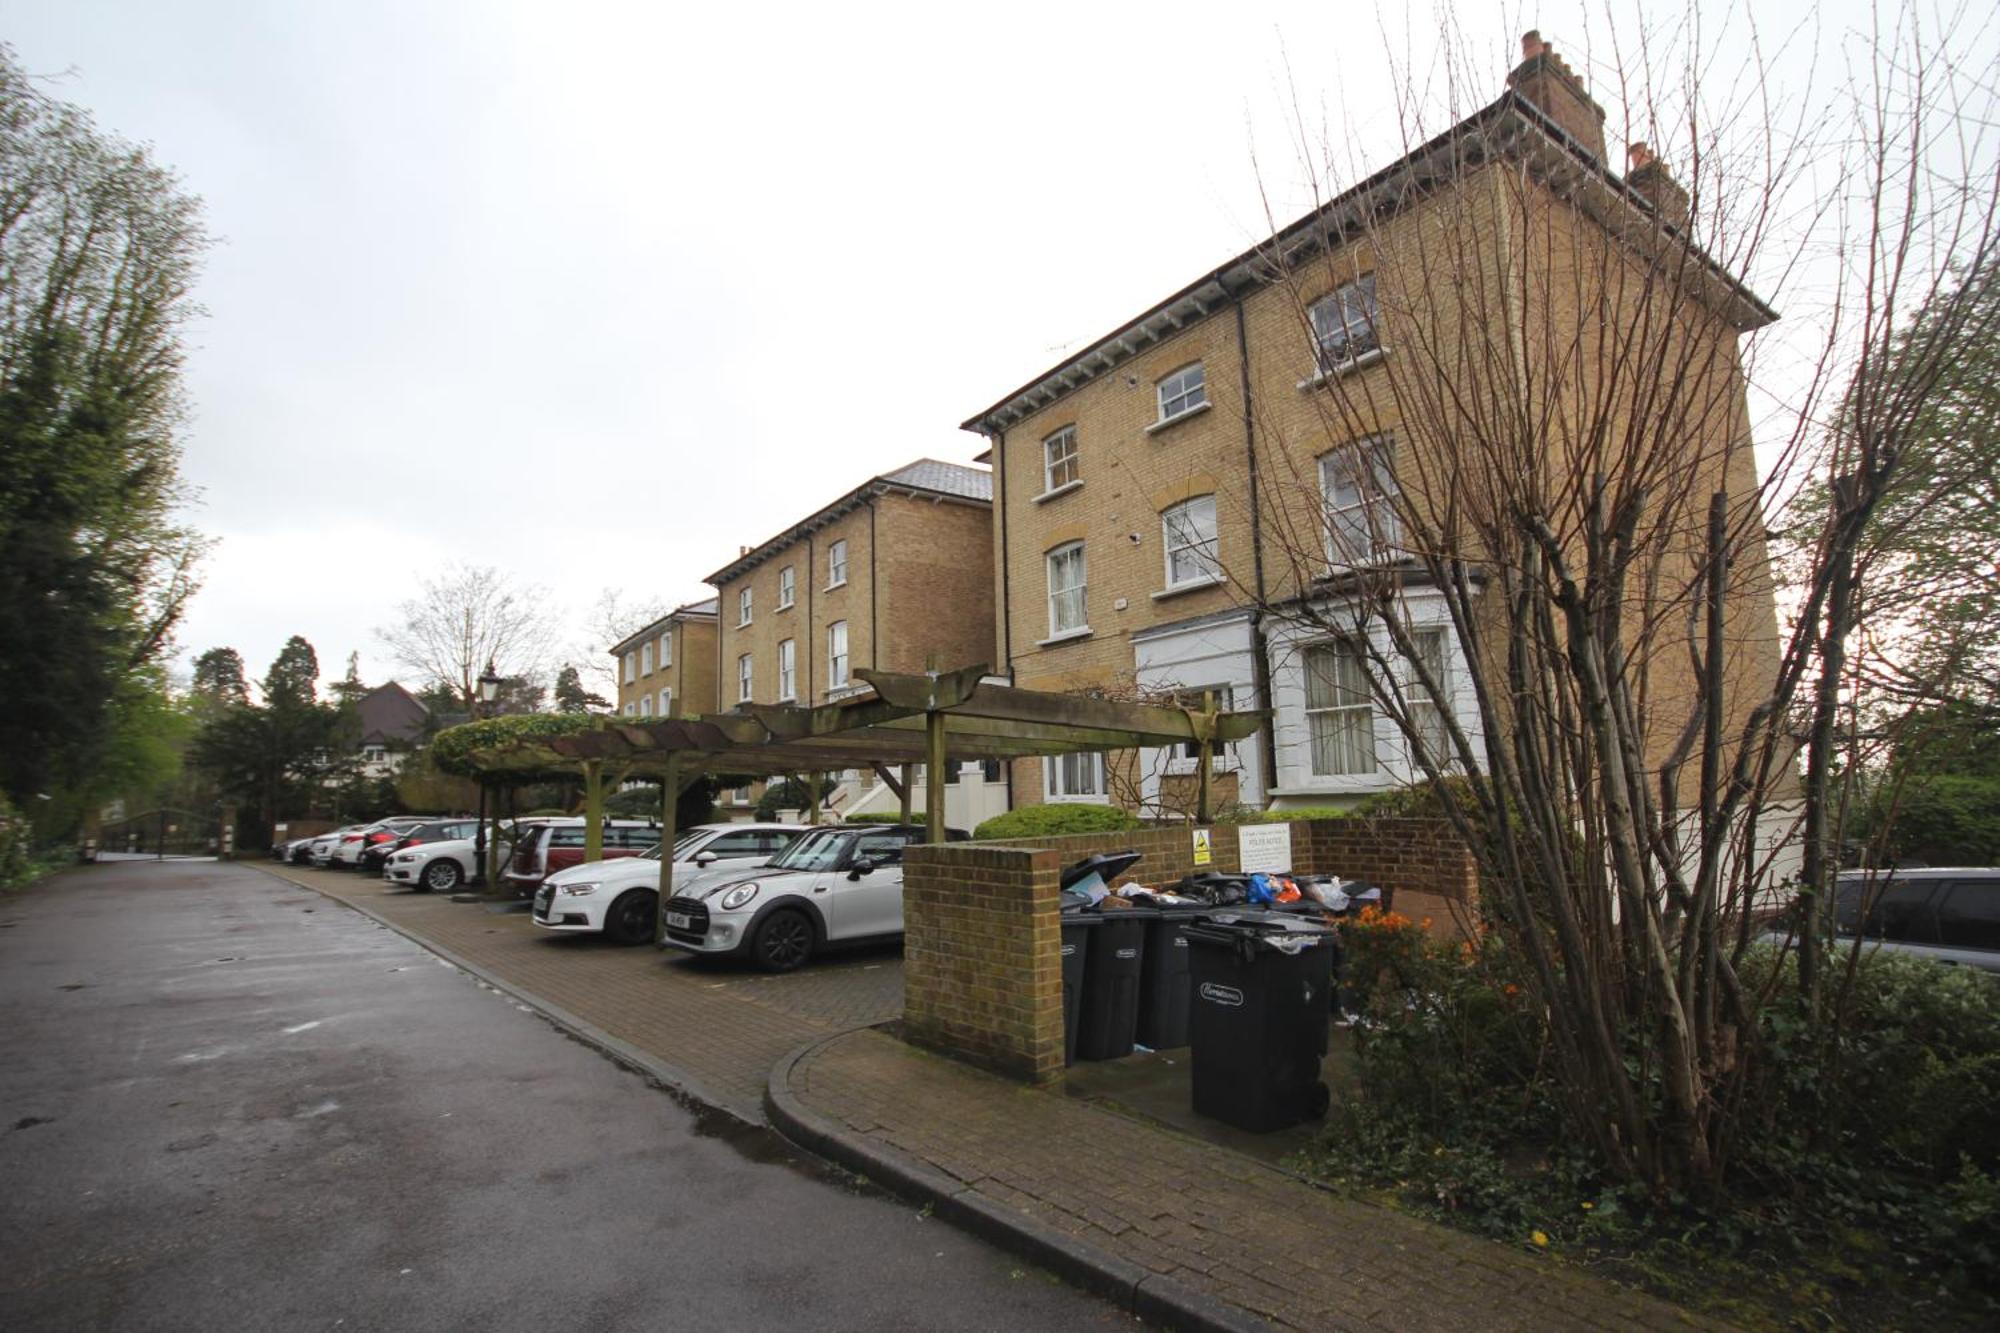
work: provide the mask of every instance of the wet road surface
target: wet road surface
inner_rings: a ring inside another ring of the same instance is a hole
[[[1006,1329],[1132,1328],[1130,1317],[734,1122],[684,1106],[423,949],[345,908],[245,866],[174,861],[100,865],[0,900],[0,1329],[47,1329]]]

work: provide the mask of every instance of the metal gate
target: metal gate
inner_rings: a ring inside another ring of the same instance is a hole
[[[219,814],[163,807],[99,826],[97,847],[99,855],[150,855],[158,858],[214,856],[220,851],[222,828]]]

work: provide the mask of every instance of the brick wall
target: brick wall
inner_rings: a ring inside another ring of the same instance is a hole
[[[1292,822],[1294,869],[1302,873],[1327,874],[1369,882],[1394,890],[1393,903],[1396,911],[1417,920],[1429,918],[1433,934],[1447,937],[1470,933],[1476,920],[1478,889],[1477,866],[1448,823],[1433,819],[1381,817]]]
[[[961,844],[909,847],[904,860],[904,1031],[909,1041],[1027,1082],[1044,1082],[1059,1076],[1064,1062],[1058,882],[1064,856],[1054,851]]]
[[[1138,850],[1144,857],[1121,882],[1168,885],[1195,871],[1191,828],[1178,826],[1110,833],[911,847],[905,855],[904,1027],[911,1042],[1032,1083],[1054,1079],[1062,1070],[1063,1020],[1061,1001],[1059,887],[1061,869],[1093,853]],[[1371,881],[1395,889],[1395,908],[1414,918],[1431,918],[1433,933],[1448,936],[1471,924],[1478,884],[1474,864],[1447,823],[1421,819],[1293,821],[1294,870]],[[1238,826],[1212,828],[1213,870],[1231,872],[1240,868]]]

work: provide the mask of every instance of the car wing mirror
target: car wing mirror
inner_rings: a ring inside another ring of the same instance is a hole
[[[867,857],[860,857],[852,863],[848,876],[850,880],[857,880],[863,875],[872,873],[876,867],[874,861]]]
[[[705,851],[696,855],[693,859],[695,865],[701,867],[707,867],[719,859],[714,853]]]

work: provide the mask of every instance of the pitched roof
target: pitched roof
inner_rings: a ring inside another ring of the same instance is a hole
[[[924,458],[883,475],[877,480],[902,485],[911,486],[970,499],[991,501],[993,493],[993,480],[991,470],[981,467],[973,467]]]
[[[991,470],[924,458],[871,478],[813,514],[766,541],[743,552],[739,557],[707,577],[705,582],[718,586],[755,567],[814,531],[834,521],[880,495],[904,491],[966,503],[991,505],[993,492]]]
[[[610,647],[609,652],[614,656],[622,655],[627,649],[660,634],[672,621],[696,618],[715,618],[719,609],[719,598],[711,597],[682,605],[667,613],[656,618]]]

